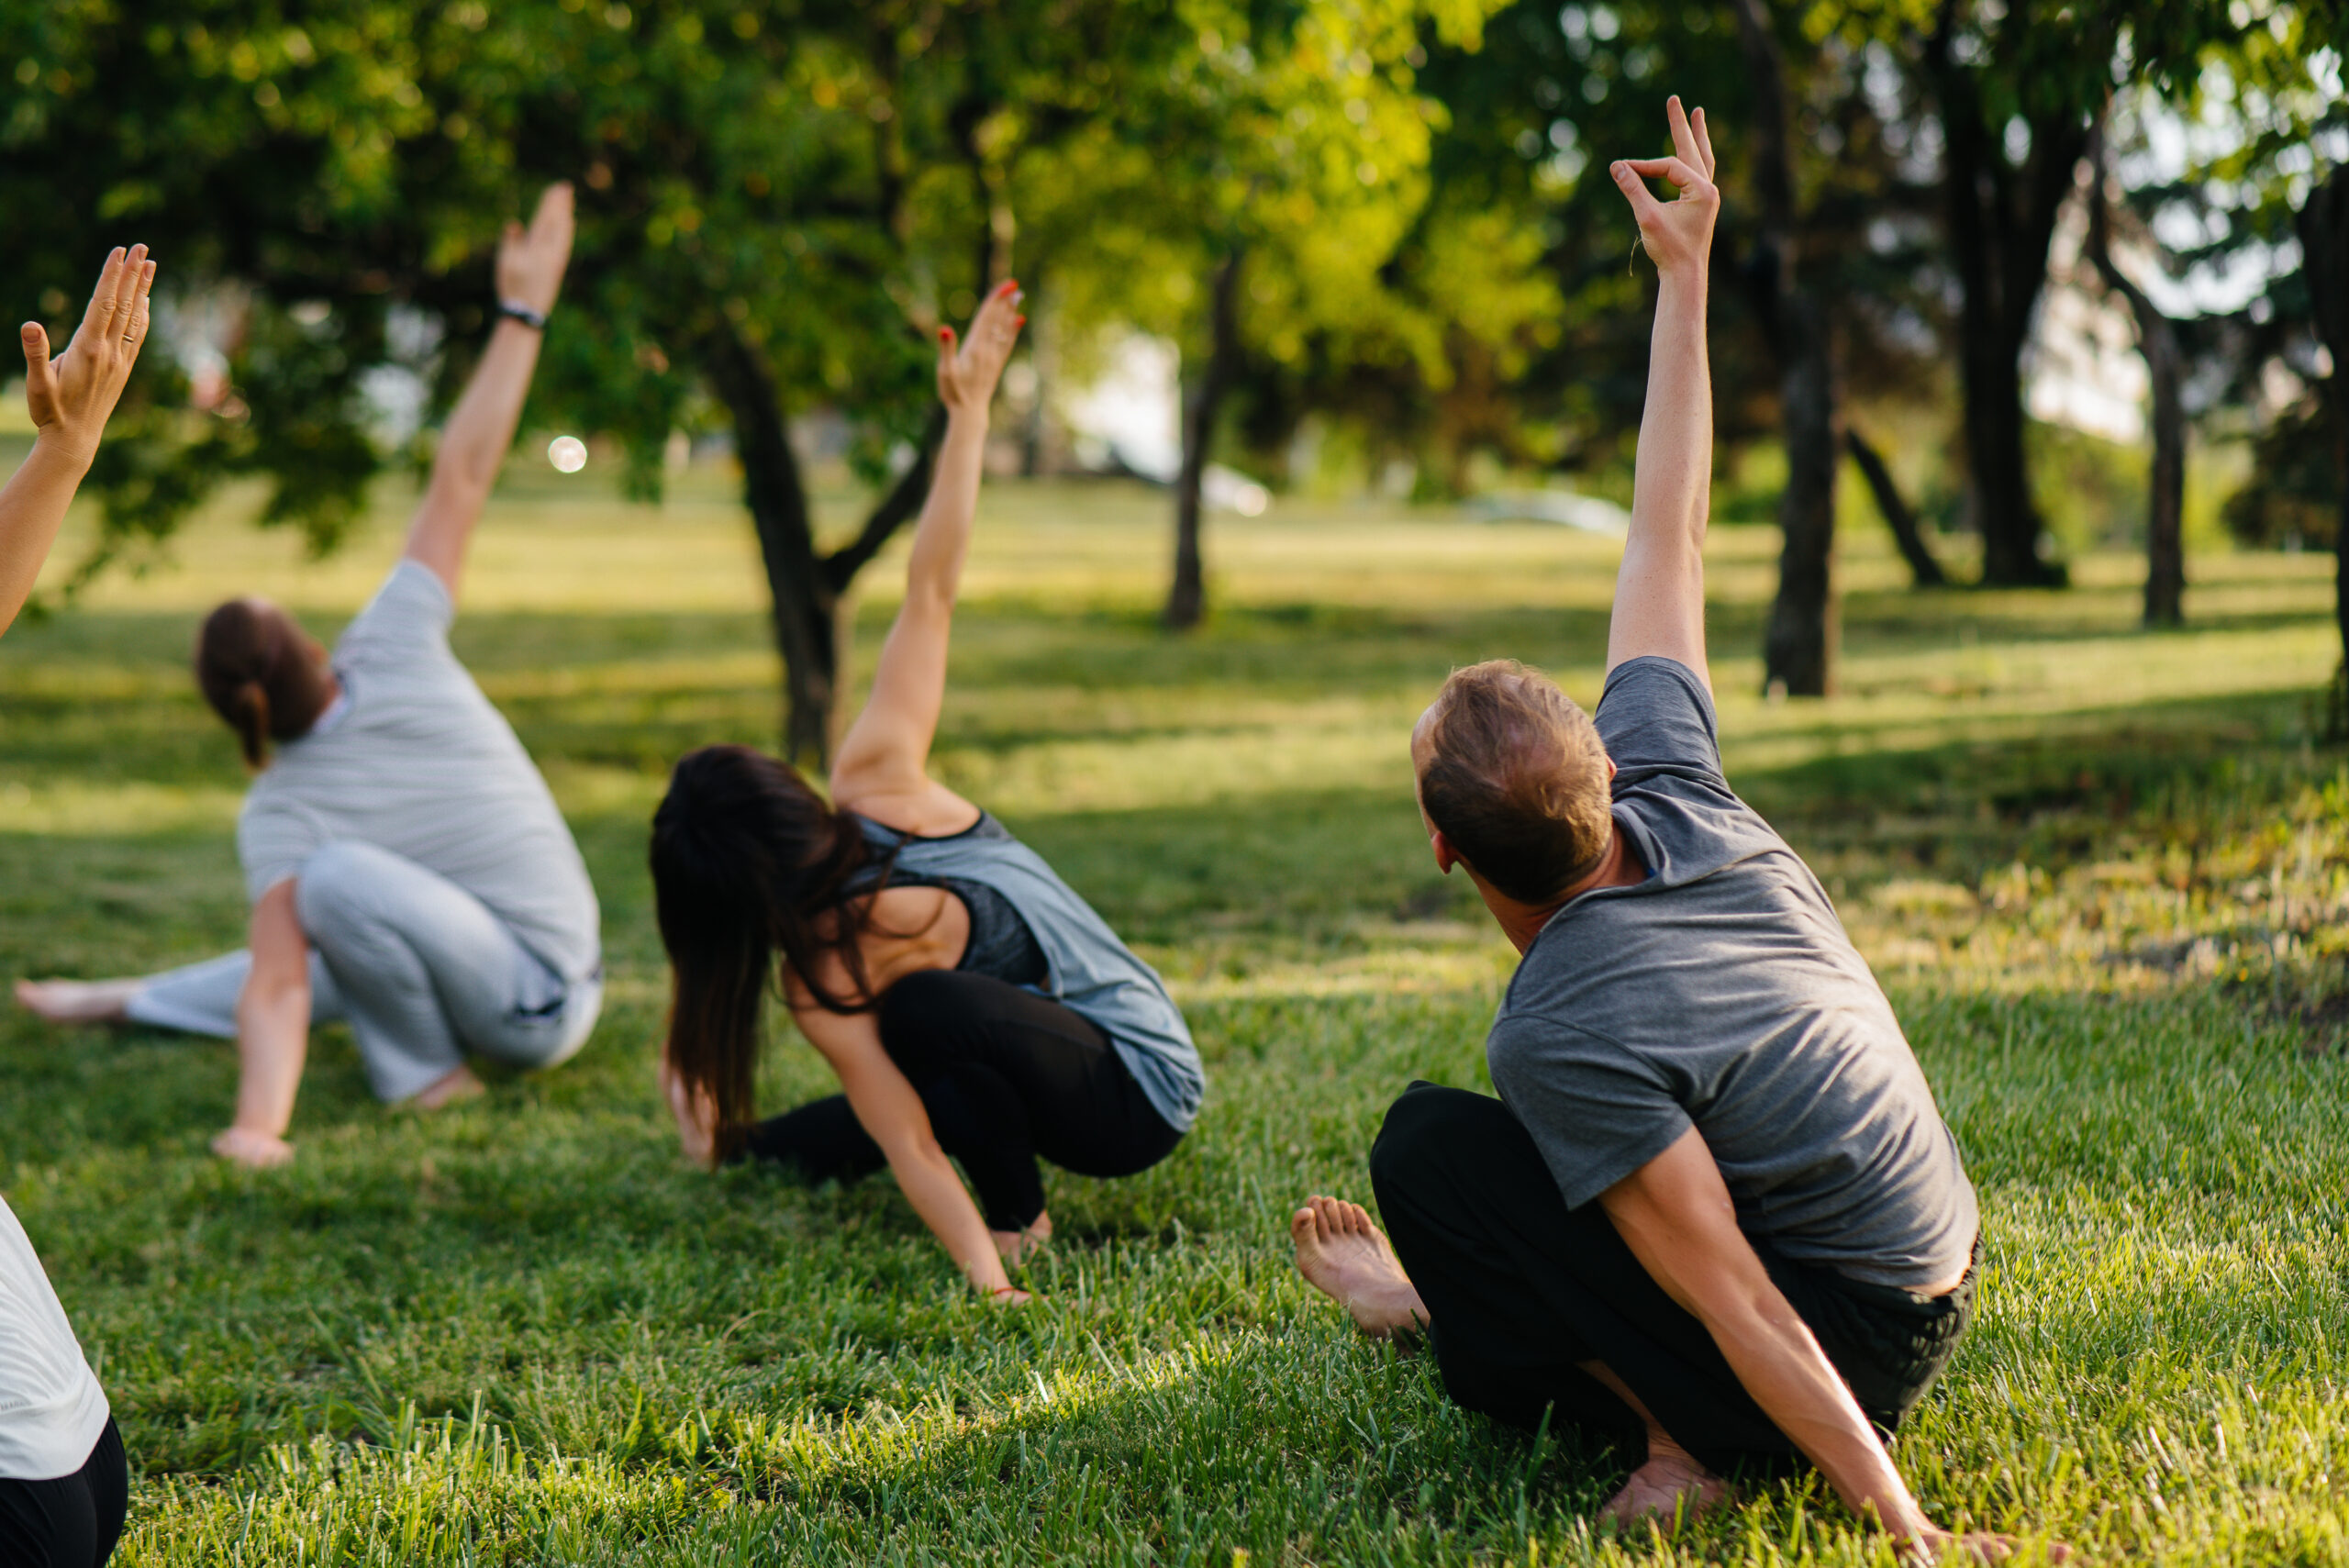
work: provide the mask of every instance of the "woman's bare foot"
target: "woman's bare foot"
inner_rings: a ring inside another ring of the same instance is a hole
[[[1035,1220],[1020,1231],[992,1230],[990,1234],[998,1252],[1008,1265],[1016,1266],[1041,1251],[1051,1240],[1052,1226],[1048,1213],[1041,1211]]]
[[[216,1137],[211,1146],[217,1155],[250,1168],[262,1169],[283,1164],[294,1159],[295,1149],[281,1138],[266,1133],[233,1125]]]
[[[1297,1268],[1311,1284],[1346,1307],[1360,1329],[1373,1338],[1386,1339],[1398,1330],[1424,1327],[1431,1318],[1385,1237],[1360,1205],[1316,1195],[1292,1215],[1291,1228]]]
[[[1624,1528],[1652,1518],[1667,1526],[1693,1520],[1733,1499],[1729,1483],[1712,1473],[1670,1438],[1652,1427],[1649,1437],[1649,1457],[1599,1510],[1598,1519]]]
[[[87,982],[55,979],[43,981],[18,980],[14,988],[18,1005],[50,1022],[68,1024],[117,1023],[127,1021],[127,1006],[143,984],[138,979],[118,979]]]
[[[476,1097],[486,1092],[484,1086],[467,1066],[462,1064],[409,1098],[405,1104],[421,1110],[435,1110],[462,1100]]]

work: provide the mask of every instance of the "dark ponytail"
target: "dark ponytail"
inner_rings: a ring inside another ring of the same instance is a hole
[[[296,739],[308,732],[328,703],[328,681],[306,639],[284,611],[261,600],[239,599],[219,606],[207,616],[200,629],[193,662],[197,684],[209,704],[237,734],[246,764],[256,771],[266,764],[270,741]]]
[[[766,989],[778,980],[777,957],[819,1006],[838,1014],[867,1011],[875,1003],[858,940],[874,895],[886,882],[891,856],[876,857],[852,814],[836,811],[788,764],[747,747],[713,745],[681,759],[653,820],[650,855],[659,929],[673,967],[673,1004],[666,1049],[668,1062],[688,1089],[715,1105],[719,1156],[732,1154],[755,1111],[753,1079]],[[837,959],[852,982],[848,995],[834,994],[816,977],[825,957]]]

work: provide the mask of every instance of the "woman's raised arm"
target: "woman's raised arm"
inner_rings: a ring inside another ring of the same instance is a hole
[[[995,288],[971,324],[968,340],[959,343],[951,328],[940,329],[939,391],[950,415],[930,488],[918,524],[908,563],[906,597],[881,651],[867,703],[843,740],[830,776],[834,801],[918,794],[928,786],[926,765],[942,704],[952,617],[973,525],[992,396],[1025,319],[1019,312],[1021,295],[1014,280]]]
[[[52,361],[47,333],[38,322],[21,327],[28,409],[38,432],[33,451],[0,492],[0,632],[12,622],[36,582],[72,498],[95,456],[104,428],[128,379],[150,325],[149,295],[156,268],[141,245],[111,252],[78,330],[64,353]]]
[[[501,315],[481,360],[444,427],[427,489],[412,522],[405,553],[437,573],[454,600],[469,539],[511,447],[538,359],[544,320],[554,306],[568,261],[573,235],[573,192],[567,183],[556,183],[543,192],[529,228],[509,223],[499,246],[495,272]]]

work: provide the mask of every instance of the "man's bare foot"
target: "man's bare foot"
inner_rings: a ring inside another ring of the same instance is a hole
[[[262,1169],[283,1164],[294,1159],[295,1149],[281,1138],[266,1133],[233,1125],[216,1137],[211,1146],[217,1155],[250,1168]]]
[[[992,1230],[990,1234],[997,1251],[1007,1264],[1015,1266],[1040,1252],[1050,1240],[1052,1234],[1052,1226],[1048,1213],[1041,1211],[1035,1220],[1020,1231]]]
[[[55,979],[43,981],[18,980],[14,988],[18,1005],[50,1022],[70,1024],[116,1023],[127,1020],[127,1006],[143,984],[138,979],[119,979],[87,982]]]
[[[1361,1205],[1316,1195],[1292,1215],[1291,1228],[1298,1270],[1311,1284],[1346,1307],[1360,1329],[1373,1338],[1386,1339],[1398,1330],[1424,1327],[1431,1317],[1386,1240]]]
[[[1733,1499],[1729,1483],[1712,1473],[1666,1435],[1651,1429],[1648,1460],[1633,1472],[1625,1484],[1599,1510],[1599,1520],[1626,1528],[1651,1518],[1666,1526],[1690,1521]]]
[[[484,1086],[467,1066],[461,1065],[409,1098],[405,1104],[419,1110],[435,1110],[462,1100],[476,1097],[486,1092]]]

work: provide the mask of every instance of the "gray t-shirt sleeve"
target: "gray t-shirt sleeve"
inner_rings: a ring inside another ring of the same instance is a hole
[[[1569,1207],[1580,1207],[1662,1153],[1694,1124],[1654,1067],[1610,1040],[1552,1019],[1521,1014],[1501,1018],[1488,1039],[1487,1060],[1499,1095],[1535,1140]]]
[[[1593,721],[1618,771],[1617,793],[1659,775],[1678,778],[1729,793],[1719,746],[1716,714],[1709,693],[1692,671],[1678,662],[1660,656],[1644,656],[1627,662],[1611,672]]]
[[[455,605],[438,575],[418,562],[405,558],[395,564],[372,600],[349,625],[336,643],[334,662],[339,669],[357,670],[380,662],[405,667],[420,656],[451,658],[447,635],[455,617]]]

